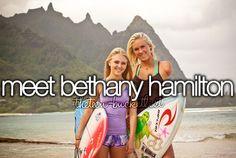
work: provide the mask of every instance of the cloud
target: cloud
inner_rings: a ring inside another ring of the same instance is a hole
[[[0,9],[5,7],[9,5],[13,5],[14,4],[16,6],[23,6],[29,1],[27,0],[7,0],[9,1],[4,0],[0,0]]]
[[[166,15],[165,13],[163,16],[168,18],[164,18],[160,20],[162,21],[158,21],[153,25],[158,25],[160,29],[182,30],[196,30],[206,28],[223,23],[228,23],[232,25],[236,24],[236,9],[235,11],[236,1],[234,0],[205,0],[191,1],[187,1],[183,0],[183,5],[177,5],[171,12]]]
[[[153,26],[157,28],[165,42],[168,48],[172,48],[174,50],[189,50],[187,51],[196,50],[211,51],[220,50],[226,53],[233,52],[233,50],[236,50],[236,44],[235,46],[236,36],[235,28],[236,24],[236,10],[234,9],[236,5],[236,1],[232,0],[227,0],[223,1],[217,0],[206,1],[206,4],[191,4],[187,5],[193,7],[188,9],[193,11],[188,15],[190,16],[185,15],[187,19],[193,19],[189,22],[187,22],[182,18],[178,23],[171,21],[169,25],[163,24]],[[199,16],[193,16],[197,12]]]
[[[206,17],[204,20],[205,23],[208,24],[216,24],[221,22],[230,21],[234,23],[236,22],[236,1],[234,0],[227,0],[221,1],[223,0],[218,0],[216,1],[212,0],[210,4],[208,4],[208,6],[204,11],[203,13],[207,16]]]
[[[0,0],[0,13],[5,16],[10,17],[8,16],[12,16],[16,13],[20,13],[24,11],[25,13],[27,10],[27,5],[29,1],[30,0],[10,0],[8,1],[4,0]]]

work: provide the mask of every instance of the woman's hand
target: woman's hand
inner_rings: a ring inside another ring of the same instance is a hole
[[[129,139],[128,144],[127,142],[126,150],[127,154],[130,154],[134,152],[134,141],[133,141]]]
[[[76,139],[75,142],[75,148],[79,149],[81,139]]]

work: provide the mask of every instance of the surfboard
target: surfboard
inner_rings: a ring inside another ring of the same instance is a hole
[[[185,104],[187,99],[181,95],[183,94],[179,94],[175,97],[169,97],[161,100],[155,103],[147,108],[138,115],[136,132],[135,141],[135,156],[130,157],[147,158],[158,158],[162,157],[172,142],[177,131],[180,125],[184,112]]]
[[[83,133],[81,138],[80,147],[79,149],[75,149],[75,157],[86,158],[91,158],[95,157],[96,154],[102,145],[103,142],[105,138],[108,126],[107,117],[105,110],[102,107],[98,101],[96,104],[96,108],[95,108],[86,125]],[[79,103],[75,111],[75,134],[77,134],[80,120],[83,114],[88,102],[89,101],[85,100]]]

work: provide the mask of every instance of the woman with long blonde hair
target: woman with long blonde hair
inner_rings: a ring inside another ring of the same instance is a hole
[[[137,100],[138,104],[137,111],[138,114],[149,106],[158,101],[162,99],[162,96],[160,95],[159,88],[158,84],[153,85],[151,91],[154,92],[151,97],[148,95],[149,89],[148,77],[151,76],[151,80],[158,80],[161,82],[167,79],[168,79],[171,74],[172,70],[172,66],[170,62],[168,61],[158,61],[155,56],[156,56],[154,50],[155,47],[151,40],[146,34],[142,32],[138,32],[138,33],[133,34],[130,38],[127,45],[127,54],[133,68],[133,81],[136,86],[140,85],[141,81],[143,81],[143,86],[140,92]],[[174,156],[174,151],[172,145],[170,145],[170,146],[164,155],[163,158],[173,158]]]
[[[128,86],[123,87],[121,96],[110,97],[108,96],[103,96],[101,92],[103,89],[102,85],[98,85],[96,90],[97,90],[96,96],[90,99],[94,103],[99,100],[103,106],[106,111],[108,118],[108,127],[107,134],[105,140],[96,157],[101,158],[108,158],[109,153],[111,158],[125,158],[128,154],[133,152],[134,148],[134,142],[136,126],[137,116],[137,110],[135,106],[131,106],[130,99],[128,92]],[[127,56],[125,51],[121,48],[114,48],[108,56],[105,61],[104,72],[104,80],[107,81],[112,80],[116,81],[123,80],[132,80],[132,73],[130,63]],[[80,142],[81,137],[86,124],[94,109],[95,108],[91,107],[86,109],[81,119],[80,124],[76,138],[76,142],[75,144],[77,148],[79,148]],[[129,121],[130,127],[129,131],[129,136],[128,138],[126,123],[126,115],[129,111]],[[113,104],[126,105],[118,108],[114,108]],[[89,105],[95,105],[90,103]]]

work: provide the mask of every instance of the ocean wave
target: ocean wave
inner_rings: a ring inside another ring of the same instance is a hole
[[[26,116],[41,115],[61,115],[70,114],[68,115],[73,114],[75,113],[73,112],[46,112],[44,113],[0,113],[0,117],[4,117],[19,116]]]
[[[175,138],[174,141],[176,143],[181,143],[196,142],[204,142],[210,140],[221,140],[232,139],[236,139],[236,133],[230,133],[226,134],[220,134],[211,136],[201,137],[191,137],[187,136],[189,137]]]
[[[15,116],[30,116],[34,114],[32,113],[0,113],[0,117],[4,117]]]
[[[35,144],[47,144],[62,145],[74,145],[74,143],[70,142],[59,142],[49,141],[33,140],[22,139],[14,138],[8,138],[0,137],[0,143],[20,143]]]

